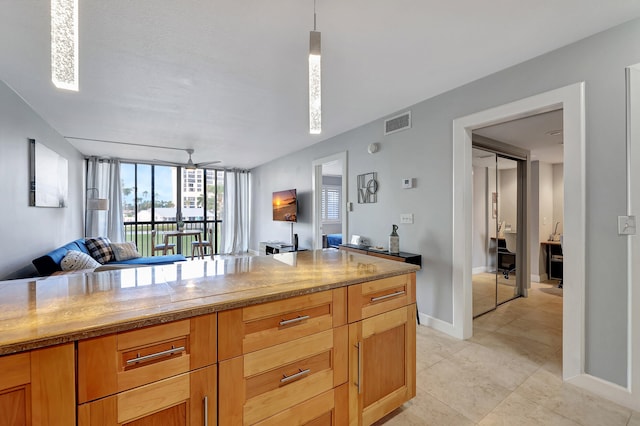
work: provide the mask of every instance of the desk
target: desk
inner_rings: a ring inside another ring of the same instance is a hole
[[[555,279],[562,280],[563,276],[563,253],[561,243],[558,241],[542,241],[541,246],[545,249],[546,255],[546,260],[548,279]]]
[[[166,255],[168,245],[169,237],[178,237],[180,238],[184,236],[195,236],[199,244],[203,243],[202,242],[202,236],[201,238],[202,230],[200,229],[190,229],[186,230],[181,230],[183,231],[178,230],[168,231],[163,232],[164,238],[163,236],[164,247],[163,254]],[[202,251],[200,251],[200,255],[199,257],[203,259]],[[180,250],[178,253],[182,252]]]

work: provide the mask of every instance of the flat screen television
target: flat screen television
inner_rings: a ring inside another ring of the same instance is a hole
[[[291,189],[282,191],[274,192],[272,197],[273,215],[273,221],[297,222],[297,194],[296,189]]]

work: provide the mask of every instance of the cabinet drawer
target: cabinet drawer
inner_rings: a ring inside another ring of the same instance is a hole
[[[348,298],[349,302],[348,313],[348,322],[350,323],[410,304],[415,302],[415,282],[416,284],[415,272],[410,274],[402,275],[368,282],[348,287]]]
[[[216,424],[216,366],[210,366],[204,368],[165,379],[78,406],[78,426],[150,425],[161,425],[166,426]]]
[[[78,402],[83,403],[205,366],[216,363],[216,313],[193,318],[85,340],[78,343]]]
[[[283,411],[255,424],[257,426],[270,426],[293,425],[316,426],[329,426],[344,425],[348,424],[348,386],[346,383],[338,387],[323,393],[304,402]]]
[[[218,356],[220,360],[228,359],[325,330],[346,324],[346,288],[341,288],[332,290],[231,310],[220,312],[218,317],[220,331],[218,345]]]
[[[325,331],[220,362],[219,366],[220,388],[226,390],[219,395],[219,416],[220,424],[255,424],[310,399],[346,382],[347,378],[348,358],[347,342],[348,338],[348,330],[347,325]]]

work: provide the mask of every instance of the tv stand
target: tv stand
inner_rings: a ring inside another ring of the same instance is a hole
[[[290,244],[282,242],[260,242],[260,255],[268,255],[296,251],[293,244]]]

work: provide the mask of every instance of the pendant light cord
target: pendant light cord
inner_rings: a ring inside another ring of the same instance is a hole
[[[316,0],[314,0],[314,31],[316,31]]]

